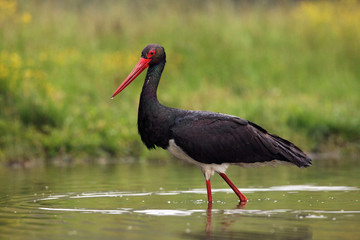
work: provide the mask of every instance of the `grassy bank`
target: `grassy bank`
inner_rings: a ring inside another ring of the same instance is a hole
[[[140,157],[146,159],[166,156],[162,151],[149,154],[140,141],[136,128],[138,100],[144,74],[113,101],[110,96],[136,63],[143,47],[150,43],[156,42],[164,46],[167,53],[167,63],[159,89],[159,100],[167,106],[214,111],[237,115],[257,123],[268,130],[293,141],[307,151],[327,151],[336,148],[359,149],[360,129],[360,6],[356,1],[326,2],[303,2],[293,5],[252,4],[237,4],[232,1],[188,1],[179,3],[164,1],[141,2],[135,1],[56,1],[28,1],[0,0],[0,162],[13,162],[53,160]]]

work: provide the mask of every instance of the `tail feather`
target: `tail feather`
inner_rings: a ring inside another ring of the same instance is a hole
[[[299,167],[308,167],[312,165],[311,161],[312,161],[304,152],[292,143],[278,136],[271,134],[270,135],[272,138],[277,144],[279,148],[280,152],[278,154],[284,159],[280,159],[283,160],[288,161],[294,164]]]

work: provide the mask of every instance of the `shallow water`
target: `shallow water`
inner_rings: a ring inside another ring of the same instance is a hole
[[[233,166],[227,172],[229,177],[250,200],[245,206],[239,206],[237,197],[221,178],[216,175],[212,178],[213,200],[212,208],[208,206],[204,179],[200,170],[194,166],[181,164],[177,161],[156,162],[151,164],[129,163],[105,165],[85,165],[66,167],[48,167],[25,169],[0,168],[0,239],[360,239],[360,183],[359,179],[360,165],[358,161],[343,159],[337,161],[322,160],[314,162],[313,166],[307,169],[300,169],[288,166],[248,169]]]

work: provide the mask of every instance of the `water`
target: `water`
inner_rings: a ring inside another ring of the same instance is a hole
[[[21,169],[0,168],[0,239],[359,239],[360,233],[360,163],[355,160],[342,159],[337,161],[321,160],[315,161],[313,166],[307,169],[286,166],[274,168],[245,169],[233,166],[227,172],[229,177],[250,200],[245,206],[239,206],[237,197],[218,174],[212,178],[213,196],[214,202],[212,207],[208,206],[204,179],[200,170],[193,166],[174,161],[154,162],[150,164],[129,163],[100,165],[83,165],[63,167],[48,166],[39,168]]]

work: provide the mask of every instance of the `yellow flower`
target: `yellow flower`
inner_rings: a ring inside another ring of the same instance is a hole
[[[26,24],[31,22],[32,20],[32,15],[29,13],[23,13],[21,18],[23,23],[25,23]]]
[[[295,8],[293,12],[293,16],[297,19],[302,21],[306,21],[307,24],[305,24],[307,30],[312,29],[317,31],[327,31],[338,37],[342,37],[344,34],[348,34],[350,32],[356,36],[358,36],[359,32],[360,14],[360,8],[356,1],[352,0],[343,0],[338,2],[318,1],[310,1],[302,2]]]
[[[0,21],[4,21],[10,18],[14,15],[16,14],[17,8],[17,2],[13,0],[0,0]]]
[[[5,65],[0,62],[0,78],[7,78],[9,74],[9,70]]]
[[[18,69],[20,68],[22,64],[22,60],[20,56],[18,56],[20,55],[16,53],[12,53],[9,58],[11,65],[13,68]]]

